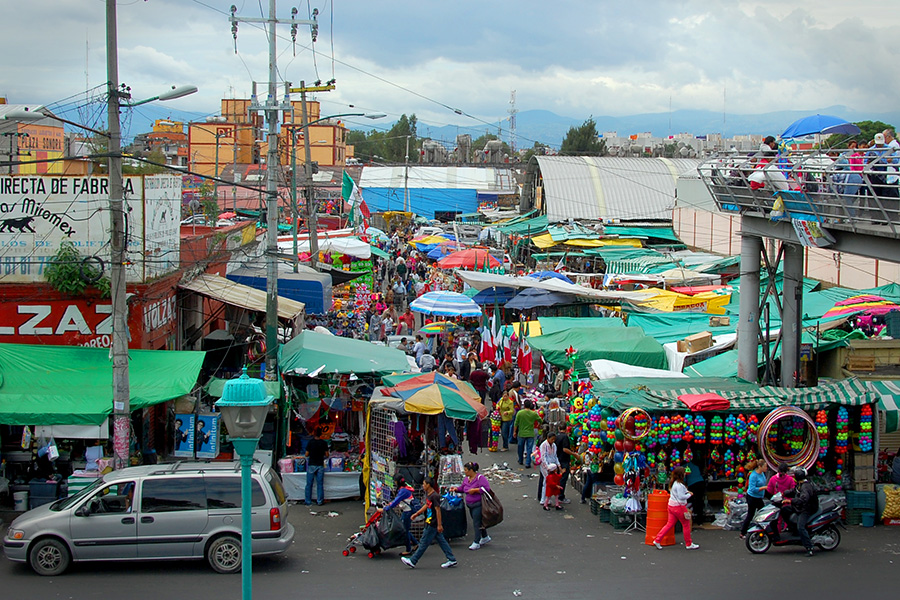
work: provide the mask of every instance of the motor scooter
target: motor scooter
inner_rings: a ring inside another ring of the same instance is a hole
[[[792,513],[789,518],[794,528],[785,527],[780,529],[779,524],[784,522],[779,518],[784,499],[781,493],[773,495],[770,504],[765,506],[756,513],[745,537],[746,548],[752,553],[757,554],[765,553],[773,546],[802,545],[801,539],[796,531],[797,515]],[[832,551],[840,545],[841,535],[838,527],[841,523],[841,508],[833,498],[825,498],[820,500],[819,510],[807,521],[812,543],[823,550]]]

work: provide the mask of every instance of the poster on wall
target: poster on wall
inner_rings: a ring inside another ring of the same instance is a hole
[[[173,455],[177,457],[193,457],[194,431],[195,415],[191,414],[176,414],[175,419],[174,444],[173,446],[174,450]]]
[[[220,415],[216,414],[202,414],[197,417],[194,439],[197,458],[214,458],[218,455],[219,437],[219,421]]]

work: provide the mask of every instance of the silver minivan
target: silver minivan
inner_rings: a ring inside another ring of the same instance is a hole
[[[27,562],[39,575],[60,575],[74,561],[181,559],[206,559],[212,568],[219,573],[235,573],[241,569],[241,483],[239,463],[180,463],[134,467],[111,472],[74,495],[26,512],[12,522],[3,541],[4,554],[14,562]],[[268,466],[256,462],[252,468],[252,547],[254,556],[285,552],[292,542],[295,528],[287,522],[287,500],[280,477]]]

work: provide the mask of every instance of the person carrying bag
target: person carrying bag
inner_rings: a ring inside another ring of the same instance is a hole
[[[481,500],[481,517],[482,525],[485,529],[493,527],[501,523],[504,515],[503,506],[497,497],[495,492],[489,489],[482,489]]]

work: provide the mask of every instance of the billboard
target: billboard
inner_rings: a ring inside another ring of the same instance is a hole
[[[82,255],[99,258],[109,265],[109,186],[107,177],[35,176],[0,176],[0,283],[25,283],[42,281],[46,264],[58,251],[63,241],[70,241]],[[142,282],[176,269],[180,261],[181,175],[128,176],[124,180],[124,200],[127,253],[126,277],[129,282]]]

